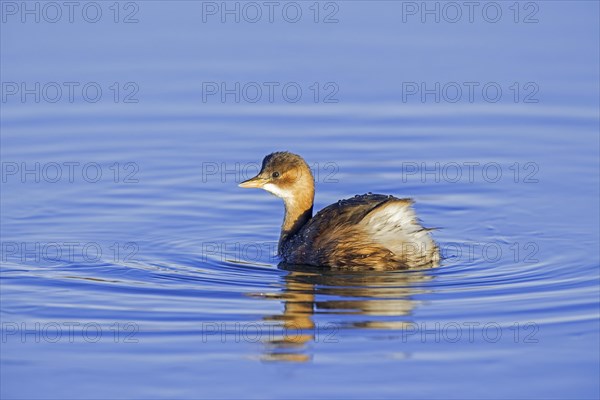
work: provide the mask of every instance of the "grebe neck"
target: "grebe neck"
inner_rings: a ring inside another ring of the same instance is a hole
[[[285,208],[285,215],[281,230],[281,232],[278,247],[278,253],[281,254],[283,244],[294,235],[312,218],[313,212],[314,190],[312,187],[292,196],[284,198]]]

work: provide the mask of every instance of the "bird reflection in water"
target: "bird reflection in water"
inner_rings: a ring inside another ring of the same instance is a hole
[[[265,351],[262,358],[268,361],[283,361],[304,362],[312,360],[307,351],[310,342],[335,343],[339,341],[338,335],[342,329],[378,329],[401,330],[411,323],[408,317],[419,302],[411,298],[414,294],[426,292],[416,285],[433,278],[424,271],[357,272],[324,271],[313,267],[284,266],[279,267],[290,272],[283,278],[283,289],[280,293],[264,296],[270,299],[278,299],[284,303],[283,313],[264,317],[268,321],[278,321],[282,324],[280,334],[265,341]],[[329,322],[316,322],[315,318]]]

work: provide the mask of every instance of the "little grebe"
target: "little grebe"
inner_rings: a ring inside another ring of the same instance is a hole
[[[390,195],[366,194],[343,200],[329,206],[312,216],[314,196],[314,178],[308,165],[300,156],[287,152],[275,152],[265,157],[258,175],[239,184],[242,188],[261,188],[283,199],[285,206],[285,215],[278,246],[278,253],[285,263],[353,269],[376,269],[374,270],[436,267],[439,261],[439,252],[427,229],[422,227],[412,207],[412,199],[400,199]]]

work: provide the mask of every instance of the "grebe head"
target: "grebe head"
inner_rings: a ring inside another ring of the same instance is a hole
[[[314,198],[314,180],[308,164],[298,155],[287,152],[276,152],[264,157],[261,170],[258,175],[239,184],[242,188],[261,188],[283,199],[285,206],[285,215],[279,243],[279,252],[281,253],[283,243],[296,232],[311,218]]]
[[[239,184],[240,187],[247,188],[261,188],[283,199],[287,206],[312,207],[314,196],[314,181],[312,173],[307,163],[299,156],[295,154],[287,152],[275,152],[265,157],[262,163],[262,168],[258,175]]]

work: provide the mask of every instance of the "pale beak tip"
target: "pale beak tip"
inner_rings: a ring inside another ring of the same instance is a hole
[[[265,183],[266,183],[264,179],[263,178],[259,176],[255,176],[255,177],[249,179],[242,182],[238,184],[238,187],[245,188],[262,188]]]
[[[242,182],[238,184],[238,187],[245,188],[257,188],[261,187],[260,182],[250,179],[252,180],[247,180]]]

